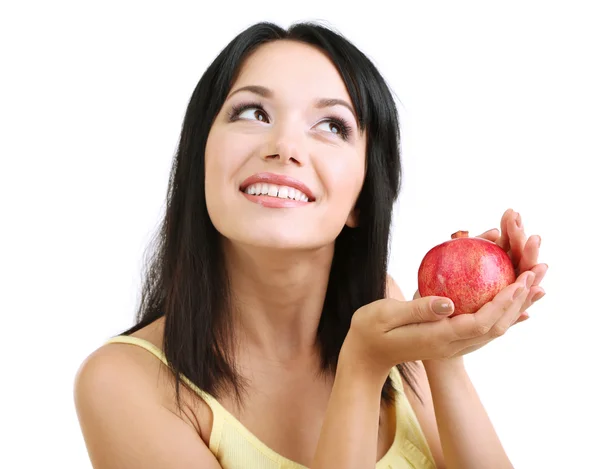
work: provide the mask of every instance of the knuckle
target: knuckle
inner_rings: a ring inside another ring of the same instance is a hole
[[[370,326],[379,329],[387,329],[391,328],[398,317],[398,305],[396,301],[391,299],[385,299],[379,301],[368,319]]]
[[[417,307],[413,308],[412,307],[411,314],[412,318],[415,322],[419,322],[425,317],[423,304],[422,306],[420,303]]]
[[[376,313],[374,317],[374,322],[379,326],[384,326],[388,324],[393,316],[394,311],[394,303],[387,300],[383,300],[378,306]]]
[[[365,327],[365,323],[368,321],[369,317],[373,315],[373,312],[363,308],[359,308],[352,316],[350,326],[352,329],[359,330],[363,329]]]
[[[482,336],[488,334],[489,331],[490,333],[490,326],[486,324],[480,323],[478,323],[474,325],[473,330],[473,335],[478,336]]]
[[[504,335],[505,334],[507,330],[506,326],[500,324],[496,324],[489,330],[489,335],[494,338],[497,338]]]

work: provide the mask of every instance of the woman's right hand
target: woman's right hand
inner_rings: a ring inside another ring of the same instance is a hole
[[[478,344],[485,343],[504,334],[519,318],[522,306],[526,301],[535,274],[528,271],[520,275],[515,282],[501,291],[478,311],[472,314],[463,314],[448,318],[454,310],[452,300],[444,297],[421,297],[408,302],[389,298],[376,301],[359,308],[353,316],[350,328],[340,352],[340,359],[354,369],[361,369],[374,376],[386,377],[392,367],[398,364],[412,361],[450,358]],[[449,309],[437,308],[443,304],[450,305]]]

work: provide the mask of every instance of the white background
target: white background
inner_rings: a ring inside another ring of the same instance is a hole
[[[532,318],[485,348],[467,357],[468,370],[516,468],[600,467],[597,445],[599,413],[597,375],[599,357],[596,345],[600,300],[598,296],[598,189],[600,106],[600,18],[590,2],[397,2],[370,1],[352,5],[348,2],[210,2],[210,14],[205,2],[8,2],[0,10],[1,75],[0,98],[0,199],[1,207],[0,280],[2,323],[1,467],[91,468],[73,407],[72,385],[79,363],[108,337],[130,326],[137,301],[143,252],[163,212],[168,175],[187,102],[199,78],[216,55],[239,31],[259,20],[272,20],[285,27],[298,20],[322,20],[341,31],[375,62],[401,101],[404,184],[396,213],[390,270],[407,296],[415,292],[417,266],[427,250],[461,228],[475,234],[499,225],[502,212],[510,207],[521,212],[527,233],[542,235],[541,259],[551,266],[543,285],[548,295],[530,310]]]

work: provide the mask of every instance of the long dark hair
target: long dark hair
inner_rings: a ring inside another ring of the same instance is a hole
[[[179,144],[170,174],[165,216],[152,244],[153,250],[146,269],[135,326],[122,334],[129,335],[165,315],[163,344],[164,352],[175,376],[177,401],[180,406],[180,372],[199,388],[216,397],[231,389],[239,405],[245,382],[237,372],[231,350],[233,332],[229,285],[219,234],[210,219],[205,200],[205,148],[210,130],[247,56],[265,43],[282,39],[298,41],[315,46],[330,57],[344,81],[357,114],[361,131],[367,131],[367,168],[363,187],[357,202],[358,228],[344,227],[336,240],[329,281],[315,344],[321,354],[321,372],[335,372],[340,349],[349,329],[353,313],[362,306],[385,297],[390,227],[394,203],[400,191],[401,169],[398,113],[391,93],[385,81],[371,61],[342,35],[318,23],[295,23],[287,30],[269,22],[262,22],[245,29],[227,45],[204,73],[192,94],[184,117]],[[389,376],[382,389],[382,401],[386,406],[394,402],[393,386]],[[412,390],[416,393],[410,367],[400,363],[397,368]]]

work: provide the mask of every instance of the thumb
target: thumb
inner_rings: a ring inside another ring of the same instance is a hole
[[[432,322],[437,321],[452,314],[454,311],[454,304],[450,298],[438,296],[431,296],[421,297],[419,292],[417,291],[414,296],[413,301],[406,302],[406,306],[408,307],[410,312],[408,315],[406,324],[411,324],[425,322]]]

